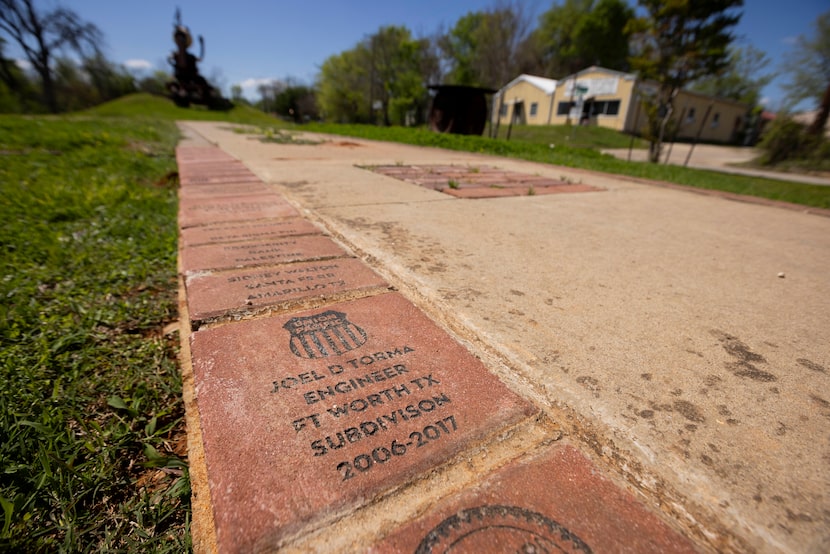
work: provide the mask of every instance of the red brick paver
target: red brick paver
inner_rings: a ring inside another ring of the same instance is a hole
[[[485,166],[478,167],[435,165],[423,165],[415,166],[396,165],[392,166],[375,166],[367,168],[375,172],[409,182],[460,198],[484,198],[598,191],[603,189],[589,185],[571,183],[537,175],[532,175]]]
[[[255,181],[212,184],[206,184],[181,188],[179,192],[179,197],[183,199],[203,199],[223,196],[260,195],[267,194],[271,192],[270,188],[259,180]]]
[[[179,225],[184,228],[218,222],[260,219],[293,216],[298,215],[295,208],[278,195],[269,193],[261,195],[244,195],[233,197],[224,197],[220,199],[182,197],[180,201],[179,214]]]
[[[507,389],[475,358],[401,295],[390,293],[290,315],[236,323],[193,333],[191,347],[219,551],[248,551],[272,544],[307,521],[346,506],[357,505],[445,461],[473,442],[532,415],[535,409]]]
[[[490,476],[477,486],[439,504],[429,513],[388,537],[372,550],[377,553],[415,552],[420,554],[458,552],[488,553],[493,552],[628,552],[641,554],[692,553],[697,551],[690,541],[669,527],[632,496],[602,476],[600,470],[571,445],[555,445],[545,452],[515,462]]]
[[[229,271],[213,274],[195,274],[186,279],[188,309],[192,323],[229,314],[252,313],[262,307],[279,306],[284,309],[298,306],[298,300],[335,298],[345,292],[368,291],[388,286],[384,280],[358,259],[344,258],[321,262],[301,263],[261,268],[255,270]]]
[[[301,236],[299,237],[287,237],[257,242],[213,244],[194,246],[182,249],[180,255],[182,269],[187,275],[198,271],[243,268],[300,261],[315,260],[345,256],[346,252],[327,237],[319,236]]]
[[[180,244],[184,247],[214,243],[254,241],[254,240],[267,241],[288,236],[311,234],[318,234],[322,231],[306,219],[296,217],[250,221],[235,221],[181,229],[180,234]]]

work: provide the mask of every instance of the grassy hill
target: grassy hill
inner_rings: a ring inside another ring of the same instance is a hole
[[[177,120],[191,120],[224,121],[235,123],[265,126],[283,126],[281,121],[247,105],[238,105],[228,111],[212,111],[202,106],[192,106],[188,108],[181,108],[174,105],[172,101],[165,97],[142,93],[135,93],[100,105],[77,114],[87,116],[139,118],[152,118],[172,121]]]

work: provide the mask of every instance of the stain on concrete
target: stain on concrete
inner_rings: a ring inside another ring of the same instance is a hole
[[[592,393],[594,397],[598,398],[600,395],[601,388],[597,379],[589,376],[581,376],[576,379],[576,382],[588,390]]]
[[[756,364],[767,364],[766,358],[760,354],[754,352],[744,343],[739,338],[719,330],[712,330],[711,334],[717,338],[726,352],[736,360],[725,364],[726,369],[738,377],[747,378],[754,381],[765,382],[772,382],[778,380],[775,375],[765,370],[759,368]]]
[[[804,358],[800,358],[796,360],[796,362],[806,368],[816,372],[825,373],[827,372],[825,367],[808,359]]]

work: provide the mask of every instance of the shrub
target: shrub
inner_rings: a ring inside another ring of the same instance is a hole
[[[805,160],[813,157],[814,151],[821,146],[821,138],[807,134],[805,126],[788,117],[781,117],[772,122],[769,128],[764,134],[759,146],[764,152],[760,159],[761,163],[765,165],[773,165],[790,160]]]

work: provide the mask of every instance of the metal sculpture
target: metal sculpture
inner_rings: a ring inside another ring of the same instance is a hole
[[[173,38],[177,48],[168,56],[168,61],[173,68],[175,80],[167,82],[167,89],[173,102],[179,107],[188,107],[192,104],[206,105],[209,109],[226,110],[232,107],[232,103],[228,100],[199,73],[197,64],[203,60],[205,50],[203,37],[199,35],[200,53],[198,58],[189,52],[188,48],[192,45],[192,37],[188,28],[182,24],[180,11],[177,7],[175,18]]]

